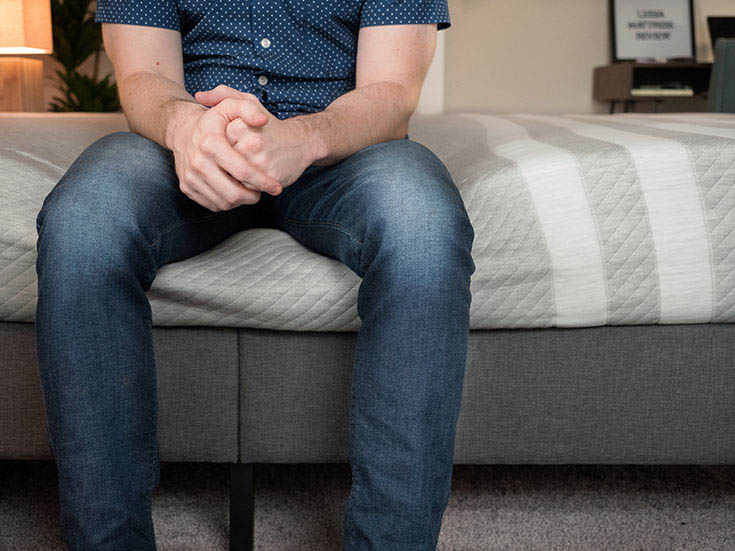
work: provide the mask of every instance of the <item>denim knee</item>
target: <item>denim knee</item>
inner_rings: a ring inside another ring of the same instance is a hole
[[[56,203],[64,202],[64,208],[79,201],[88,201],[91,215],[95,212],[90,200],[94,199],[107,204],[136,198],[141,199],[140,193],[145,191],[141,184],[161,172],[168,172],[174,164],[171,152],[151,140],[137,134],[122,131],[106,135],[92,143],[78,156],[52,190],[48,193],[36,218],[36,226],[39,231],[47,213]]]
[[[144,195],[152,191],[142,185],[157,171],[167,170],[169,160],[162,147],[141,136],[128,132],[116,132],[99,139],[87,148],[74,162],[60,180],[46,197],[36,218],[38,265],[39,271],[49,263],[59,268],[66,268],[80,275],[86,272],[94,275],[102,271],[127,269],[131,255],[146,256],[146,244],[152,239],[142,219],[147,203],[155,203],[155,197]]]
[[[433,279],[449,274],[448,267],[462,268],[469,276],[476,270],[471,254],[475,233],[461,196],[446,167],[433,152],[418,142],[407,140],[397,140],[393,142],[384,142],[386,150],[372,169],[373,176],[365,186],[367,196],[366,207],[367,226],[364,246],[377,255],[379,247],[383,254],[392,256],[395,262],[416,272],[411,280],[418,281],[422,276]]]

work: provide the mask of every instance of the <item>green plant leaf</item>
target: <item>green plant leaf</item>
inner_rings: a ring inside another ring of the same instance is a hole
[[[55,71],[60,83],[59,90],[62,95],[54,97],[50,107],[52,111],[88,111],[99,112],[120,110],[120,104],[116,84],[110,81],[111,74],[99,80],[79,73],[78,68],[90,57],[100,52],[103,46],[100,26],[94,22],[94,11],[89,8],[94,0],[51,0],[54,52],[51,56],[58,61],[64,69]]]

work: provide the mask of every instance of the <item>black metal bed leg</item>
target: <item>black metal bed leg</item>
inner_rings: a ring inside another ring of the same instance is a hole
[[[252,463],[238,463],[230,464],[230,551],[254,551],[254,471]]]

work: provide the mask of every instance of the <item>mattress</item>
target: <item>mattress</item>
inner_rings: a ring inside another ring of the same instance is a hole
[[[413,116],[408,136],[432,149],[447,166],[460,191],[474,228],[471,329],[569,327],[616,325],[735,322],[735,115],[706,113],[586,115],[551,116],[524,114],[457,113]],[[203,254],[161,267],[149,292],[154,326],[223,326],[305,331],[356,331],[360,325],[356,305],[360,278],[339,261],[313,253],[280,229],[256,228],[239,232]],[[0,320],[34,322],[37,297],[35,217],[45,197],[81,150],[101,135],[126,128],[124,116],[117,114],[0,114]]]

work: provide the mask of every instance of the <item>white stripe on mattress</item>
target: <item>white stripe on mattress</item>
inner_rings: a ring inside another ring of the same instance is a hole
[[[676,132],[694,133],[695,134],[719,137],[729,139],[735,139],[735,127],[717,126],[705,125],[701,119],[698,123],[690,122],[678,122],[662,120],[653,120],[649,117],[629,116],[617,117],[611,121],[665,130]],[[586,116],[579,116],[579,118],[586,118]]]
[[[617,114],[616,117],[621,118],[626,118],[630,116],[646,116],[649,118],[657,120],[669,120],[675,122],[686,122],[696,124],[701,124],[723,126],[731,128],[735,128],[735,115],[720,113],[711,113],[704,112],[700,113],[669,113],[647,114]]]
[[[526,115],[556,126],[566,128],[579,135],[620,145],[629,151],[635,164],[646,202],[656,250],[661,298],[661,323],[709,323],[713,315],[713,285],[710,260],[710,250],[703,211],[695,174],[686,148],[676,141],[635,133],[635,129],[624,131],[601,124],[592,124],[569,118],[534,115]]]
[[[523,127],[503,118],[468,113],[460,115],[484,124],[487,132],[487,145],[492,152],[516,163],[522,172],[536,208],[552,261],[555,304],[555,326],[591,326],[607,324],[608,302],[601,250],[591,210],[575,159],[566,150],[531,139]],[[588,266],[586,270],[579,270],[580,265]]]

